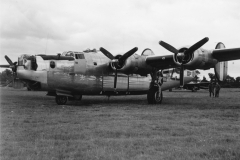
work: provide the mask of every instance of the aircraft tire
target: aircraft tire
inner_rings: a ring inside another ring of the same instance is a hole
[[[161,104],[163,98],[162,93],[162,91],[160,91],[157,89],[150,89],[147,95],[147,99],[149,104]]]
[[[60,105],[65,105],[68,99],[67,96],[56,96],[55,99],[57,104]]]

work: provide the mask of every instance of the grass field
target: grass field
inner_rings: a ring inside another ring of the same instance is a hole
[[[59,106],[55,104],[54,97],[47,97],[45,92],[36,92],[21,90],[15,90],[7,88],[1,88],[1,159],[20,159],[24,160],[31,159],[37,160],[44,159],[84,159],[88,160],[95,159],[120,159],[143,159],[196,160],[201,159],[240,160],[240,89],[222,89],[220,93],[220,98],[212,98],[208,97],[208,92],[203,90],[196,92],[183,91],[163,92],[164,95],[163,104],[159,105],[147,105],[146,95],[140,96],[128,96],[110,97],[110,100],[103,96],[84,96],[81,102],[69,102],[64,106]]]

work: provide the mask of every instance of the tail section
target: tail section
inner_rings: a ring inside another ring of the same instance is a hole
[[[219,62],[215,65],[214,69],[216,78],[221,82],[225,80],[228,73],[228,62],[226,61],[222,61],[224,62]],[[220,42],[216,45],[215,49],[221,49],[225,48],[225,45],[221,42]]]

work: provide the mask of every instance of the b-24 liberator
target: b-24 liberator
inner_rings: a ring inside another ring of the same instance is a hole
[[[162,40],[158,43],[163,47],[174,54],[172,55],[155,55],[151,49],[145,49],[140,56],[134,53],[139,49],[136,47],[122,55],[114,55],[105,49],[101,47],[100,51],[94,50],[89,50],[81,52],[69,51],[54,55],[30,55],[24,54],[18,57],[18,61],[13,63],[7,55],[5,58],[10,65],[0,65],[0,67],[11,68],[17,77],[25,83],[27,87],[36,90],[47,91],[47,96],[55,96],[56,103],[63,106],[69,100],[81,100],[83,95],[134,95],[147,94],[147,100],[149,104],[158,104],[162,102],[163,96],[162,91],[181,86],[193,80],[196,74],[194,70],[199,69],[208,70],[206,69],[215,68],[215,74],[218,80],[222,81],[226,78],[228,69],[227,62],[233,60],[240,59],[240,48],[236,48],[226,49],[223,43],[219,42],[213,50],[208,50],[201,48],[209,39],[206,37],[191,46],[185,46],[177,49]]]

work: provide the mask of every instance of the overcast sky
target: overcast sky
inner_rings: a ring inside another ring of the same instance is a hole
[[[172,54],[157,44],[161,40],[169,43],[177,48],[186,45],[191,45],[205,37],[209,37],[209,42],[202,47],[206,49],[213,49],[218,42],[223,42],[227,48],[240,48],[240,0],[200,0],[196,1],[190,0],[110,0],[12,0],[1,0],[1,19],[0,64],[7,64],[3,55],[8,55],[13,61],[17,61],[17,57],[21,54],[52,54],[61,53],[68,50],[81,51],[87,48],[96,48],[103,47],[115,54],[126,52],[134,47],[140,48],[137,53],[140,54],[146,48],[151,48],[156,55]],[[240,75],[240,60],[229,62],[229,75],[235,77]],[[202,73],[214,72],[211,70]]]

